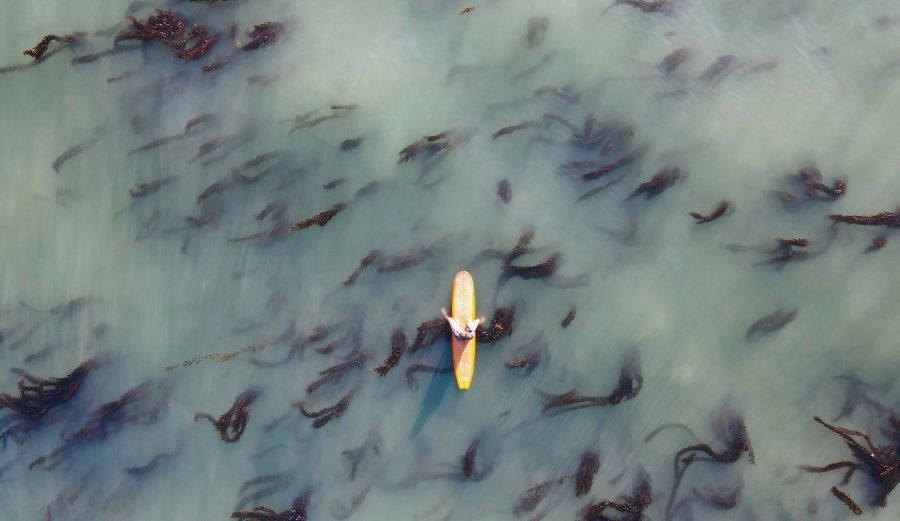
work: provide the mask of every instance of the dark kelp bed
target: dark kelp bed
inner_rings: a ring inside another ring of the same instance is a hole
[[[900,519],[900,407],[895,229],[900,227],[897,140],[900,6],[838,2],[554,1],[531,5],[505,0],[481,4],[268,1],[11,3],[0,22],[0,114],[3,189],[0,193],[0,519],[229,519],[293,521],[335,519],[711,520]],[[459,393],[453,380],[447,327],[440,317],[454,272],[463,267],[475,274],[483,325],[474,387]]]

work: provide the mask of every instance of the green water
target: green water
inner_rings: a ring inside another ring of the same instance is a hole
[[[646,518],[663,521],[673,482],[672,457],[696,440],[682,430],[665,431],[648,444],[642,438],[664,423],[681,422],[714,447],[721,446],[710,422],[723,402],[743,414],[756,459],[728,465],[696,463],[679,489],[679,498],[743,483],[741,502],[726,512],[695,503],[673,519],[849,519],[853,515],[828,492],[841,474],[810,475],[796,468],[852,458],[840,439],[812,420],[838,416],[846,387],[832,377],[851,371],[875,386],[868,395],[889,407],[897,403],[896,245],[891,234],[881,252],[862,253],[881,229],[830,227],[829,213],[871,214],[897,206],[899,10],[886,2],[681,2],[673,14],[649,14],[604,2],[485,2],[464,16],[461,2],[299,2],[247,2],[148,4],[133,11],[139,18],[168,7],[224,33],[213,52],[200,62],[181,62],[158,43],[75,66],[74,57],[111,48],[114,34],[89,35],[34,67],[0,74],[0,331],[0,361],[42,377],[61,376],[93,356],[99,363],[77,395],[47,424],[0,450],[0,517],[7,519],[227,519],[243,495],[242,484],[257,476],[284,473],[283,487],[254,502],[281,511],[309,490],[309,520],[340,517],[340,504],[369,489],[353,519],[513,519],[518,496],[537,482],[575,473],[582,452],[596,450],[602,461],[590,495],[576,499],[569,479],[525,518],[573,519],[585,505],[628,492],[639,469],[647,470],[655,493]],[[480,347],[473,389],[459,393],[450,375],[417,373],[418,391],[409,390],[403,372],[414,363],[448,366],[448,339],[407,356],[383,379],[368,371],[390,353],[391,332],[400,327],[412,342],[417,324],[438,316],[454,273],[466,267],[474,274],[482,313],[516,303],[516,328],[511,338]],[[0,20],[0,65],[28,63],[21,53],[46,35],[126,27],[127,1],[8,3]],[[165,404],[155,421],[124,422],[103,440],[79,445],[54,469],[28,465],[82,426],[89,411],[147,380]],[[555,113],[581,129],[588,117],[634,132],[627,148],[641,156],[609,178],[586,184],[559,167],[598,154],[568,143],[574,132],[542,116]],[[307,405],[319,410],[355,390],[348,412],[319,430],[293,406],[322,370],[344,361],[351,347],[323,355],[313,351],[355,327],[369,358],[363,367],[311,394]],[[623,357],[639,349],[644,384],[637,398],[544,418],[536,391],[605,395],[616,386]],[[540,251],[516,261],[525,266],[560,252],[559,271],[551,280],[509,280],[496,292],[501,262],[474,260],[486,247],[508,251],[529,228]],[[797,189],[786,178],[813,162],[827,181],[847,180],[846,196],[785,212],[769,191]],[[284,359],[290,342],[274,343],[253,353],[164,370],[209,353],[227,353],[276,338],[293,323],[299,336],[322,324],[338,325],[335,334],[271,369],[250,363]],[[281,202],[290,224],[346,203],[327,225],[280,237],[274,244],[229,241],[273,226],[253,217],[271,202]],[[223,69],[204,74],[200,67],[234,48],[226,28],[245,29],[269,19],[287,27],[274,45],[238,54]],[[260,390],[241,441],[223,444],[208,423],[192,421],[199,410],[218,417],[250,386]],[[812,258],[780,267],[761,264],[774,255],[727,250],[726,244],[773,246],[775,238],[809,238]],[[427,135],[464,128],[469,141],[443,154],[398,165],[398,151]],[[341,284],[373,248],[391,259],[433,245],[429,257],[409,269],[385,274],[370,266],[349,288]],[[257,155],[275,151],[271,172],[254,184],[236,183],[198,203],[198,195]],[[896,496],[883,509],[867,504],[873,482],[860,471],[844,489],[860,503],[867,519],[898,519]],[[425,477],[457,470],[470,442],[480,439],[476,462],[493,470],[478,483]],[[665,166],[678,166],[687,177],[653,199],[626,197]],[[754,320],[794,306],[798,317],[778,332],[748,343],[744,335]],[[539,333],[548,346],[539,366],[527,376],[504,366]],[[235,135],[228,157],[204,167],[192,160],[203,142]],[[146,152],[127,153],[160,137],[180,134],[189,120],[203,113],[216,117],[186,137]],[[351,481],[347,451],[376,433],[381,441],[380,455],[370,451]],[[356,104],[345,116],[291,132],[296,115],[330,115],[334,104]],[[717,57],[733,54],[735,67],[714,84],[699,79]],[[697,226],[687,212],[709,213],[721,199],[733,202],[733,212],[712,223]],[[841,426],[875,432],[882,423],[862,406]],[[655,65],[678,47],[688,49],[689,58],[665,79]],[[128,189],[170,175],[173,180],[148,197],[132,199]],[[543,41],[530,49],[525,38],[530,18],[547,19]],[[88,304],[65,320],[47,311],[80,296]],[[96,143],[52,169],[59,154],[96,136]],[[211,226],[185,231],[186,217],[215,213]],[[544,122],[492,140],[495,130],[528,120]],[[172,453],[141,478],[122,471]],[[621,182],[579,203],[581,193],[621,175]],[[499,180],[508,179],[513,199],[505,205],[496,194]],[[15,394],[17,374],[5,373],[0,391]],[[546,85],[578,96],[534,95]],[[359,148],[341,152],[340,142],[362,136]],[[567,329],[559,323],[574,305],[578,315]],[[369,196],[355,194],[374,180],[380,184]],[[247,82],[254,74],[271,78],[266,85]]]

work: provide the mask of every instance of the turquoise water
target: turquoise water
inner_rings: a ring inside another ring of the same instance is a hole
[[[465,16],[458,2],[269,2],[137,4],[132,13],[140,19],[167,7],[221,32],[221,40],[204,60],[185,63],[155,43],[79,65],[71,59],[111,48],[114,33],[87,34],[36,66],[0,73],[2,185],[0,192],[0,361],[40,377],[63,376],[90,358],[96,364],[75,396],[20,439],[8,438],[0,453],[0,517],[7,519],[228,519],[231,513],[264,504],[281,513],[308,492],[308,519],[341,518],[354,497],[362,497],[353,519],[574,519],[587,504],[629,493],[642,468],[654,487],[646,519],[666,520],[676,451],[700,440],[721,449],[713,421],[723,405],[743,415],[756,462],[691,464],[677,499],[744,486],[736,507],[722,511],[693,500],[671,519],[848,519],[855,516],[828,492],[836,484],[859,502],[867,519],[898,519],[897,496],[883,508],[868,504],[874,485],[862,470],[844,487],[840,473],[805,474],[798,465],[821,465],[853,457],[838,437],[812,420],[839,416],[847,384],[833,377],[852,371],[871,386],[867,395],[888,407],[897,405],[896,245],[892,236],[881,251],[862,254],[881,229],[829,225],[828,213],[871,214],[897,207],[899,8],[885,3],[680,1],[672,13],[649,13],[604,2],[486,2]],[[448,367],[449,337],[404,357],[383,379],[371,371],[391,352],[391,335],[399,327],[412,343],[418,325],[449,305],[449,284],[459,268],[474,273],[481,310],[489,319],[496,306],[517,305],[512,337],[480,346],[475,382],[468,392],[457,391],[451,374],[416,373],[418,390],[409,389],[404,372],[415,363]],[[45,35],[127,28],[128,2],[110,0],[82,5],[59,1],[7,5],[1,23],[0,66],[29,63],[22,53]],[[616,387],[622,362],[638,351],[644,384],[637,396],[621,403],[545,416],[537,392],[607,395]],[[89,420],[91,412],[144,382],[147,386],[99,439],[71,445],[57,466],[28,464],[52,452]],[[787,177],[814,162],[827,182],[847,180],[846,196],[785,211],[770,191],[797,189]],[[559,252],[560,266],[552,278],[499,282],[502,262],[477,256],[484,249],[510,250],[528,229],[538,250],[515,261],[528,266]],[[513,512],[520,495],[536,483],[573,475],[585,450],[599,453],[601,464],[590,493],[577,499],[567,478],[527,515]],[[280,203],[287,225],[345,203],[327,225],[257,241],[228,241],[269,229],[280,221],[254,217],[271,203]],[[259,393],[240,441],[226,444],[198,412],[218,417],[251,387]],[[570,144],[574,131],[544,114],[558,115],[582,131],[589,116],[621,138],[611,151]],[[268,20],[285,24],[277,42],[254,51],[234,51],[229,25],[247,42],[246,29]],[[782,266],[764,265],[776,238],[807,237],[812,257]],[[403,147],[443,131],[456,132],[458,147],[398,164]],[[624,199],[662,168],[677,166],[685,176],[657,197]],[[333,405],[353,390],[347,412],[318,430],[292,403],[304,400],[311,410]],[[776,332],[748,342],[747,329],[762,316],[797,307],[797,318]],[[319,372],[354,357],[356,347],[369,353],[364,364],[306,396]],[[877,433],[885,418],[863,405],[837,425]],[[547,346],[532,373],[505,367],[536,337]],[[632,153],[636,160],[599,180],[582,183],[578,174]],[[329,325],[330,335],[273,368],[253,362],[278,362],[319,325]],[[687,212],[710,213],[724,199],[734,208],[717,221],[698,226]],[[477,480],[459,480],[461,461],[475,439]],[[680,47],[689,58],[665,76],[656,64]],[[350,287],[342,284],[372,249],[382,254]],[[297,116],[310,113],[341,116],[292,131]],[[378,273],[398,255],[422,261],[402,271]],[[530,47],[526,35],[533,19],[546,19],[543,38]],[[734,61],[721,75],[703,80],[709,65],[730,54]],[[354,476],[344,450],[369,446]],[[0,375],[0,391],[16,395],[17,373]],[[135,199],[128,190],[162,179],[158,191]],[[195,160],[202,145],[223,136],[228,145]],[[233,52],[234,58],[220,70],[202,73],[201,66]],[[525,120],[536,124],[494,139],[492,133]],[[694,431],[671,429],[643,442],[659,425],[678,422]],[[568,172],[562,164],[597,158],[596,166]],[[164,136],[181,136],[155,149],[129,152]],[[208,227],[188,228],[186,217],[214,216]],[[581,194],[616,178],[621,180],[582,202]],[[59,155],[84,142],[84,150],[53,167]],[[213,116],[182,136],[187,122],[205,113]],[[501,202],[496,185],[507,179],[512,200]],[[198,202],[198,196],[219,180],[226,188]],[[328,354],[314,351],[342,337],[348,340]],[[258,167],[241,165],[268,152],[275,155]],[[270,487],[270,493],[239,506],[242,497]],[[566,329],[559,323],[574,306],[577,316]],[[342,152],[341,142],[360,137],[360,146]],[[730,244],[760,246],[756,251],[731,251]],[[141,476],[125,470],[157,462]]]

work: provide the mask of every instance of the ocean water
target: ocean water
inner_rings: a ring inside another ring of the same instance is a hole
[[[841,520],[855,517],[829,490],[836,485],[856,500],[868,520],[896,520],[900,514],[896,493],[881,507],[870,503],[877,486],[863,468],[844,486],[841,471],[814,475],[798,469],[854,458],[847,446],[813,418],[889,440],[880,430],[898,403],[897,245],[887,229],[831,224],[827,214],[873,214],[898,207],[900,7],[887,2],[683,0],[658,13],[596,1],[378,2],[231,1],[215,2],[6,2],[1,19],[0,67],[30,63],[22,53],[48,34],[86,33],[36,66],[0,70],[0,363],[43,378],[62,377],[89,359],[95,364],[74,396],[35,422],[3,410],[0,448],[0,519],[224,519],[262,504],[280,513],[304,496],[307,519],[582,519],[584,506],[628,494],[643,471],[653,486],[647,520]],[[459,392],[451,374],[418,372],[411,387],[404,372],[415,364],[449,368],[449,336],[403,357],[383,378],[370,371],[391,353],[391,334],[400,329],[412,344],[418,326],[448,306],[451,277],[462,268],[473,272],[483,315],[515,305],[513,334],[479,349],[475,382]],[[202,60],[182,61],[160,43],[119,42],[126,50],[83,64],[72,59],[112,48],[115,34],[158,9],[171,9],[221,36]],[[703,442],[720,451],[723,413],[742,418],[754,452],[728,464],[696,459],[677,488],[672,466],[679,449]],[[641,392],[619,403],[545,415],[540,393],[608,396],[618,385],[621,366],[639,359]],[[501,278],[504,261],[481,254],[486,249],[509,252],[529,229],[536,249],[513,262],[531,266],[559,253],[559,267],[549,279]],[[248,389],[256,393],[242,437],[231,444],[196,413],[220,416]],[[826,184],[846,180],[847,193],[833,200],[807,201],[795,173],[817,165]],[[586,450],[598,453],[601,462],[589,493],[576,498],[572,479]],[[277,40],[256,50],[236,50],[249,28],[267,21],[283,24]],[[678,167],[682,178],[657,196],[626,198],[662,169]],[[454,146],[397,163],[406,146],[447,130]],[[318,429],[294,404],[318,411],[353,393],[345,413]],[[779,309],[797,316],[778,331],[747,336],[751,324]],[[810,241],[791,262],[768,264],[778,237]],[[365,361],[310,393],[306,389],[322,372],[366,352]],[[288,234],[287,226],[344,204],[327,224]],[[547,494],[529,513],[514,509],[522,493],[544,481]],[[725,217],[697,225],[688,212],[710,213],[721,199],[732,202]],[[633,160],[591,182],[578,175],[625,157]],[[542,355],[532,371],[505,366],[531,349]],[[19,371],[3,371],[0,392],[18,396]],[[677,48],[688,58],[666,75],[656,65]],[[342,284],[373,249],[380,253],[351,286]],[[474,478],[464,479],[463,458],[476,439]],[[738,491],[738,501],[718,506],[702,498]],[[777,190],[795,193],[798,203],[787,210],[773,195]],[[98,410],[135,387],[134,401]],[[882,250],[863,253],[882,232],[888,241]],[[494,139],[498,129],[527,121],[533,123]],[[500,180],[509,182],[511,200],[497,197]],[[345,451],[365,447],[355,469]],[[221,69],[202,72],[217,57],[230,58]],[[281,217],[255,217],[274,202]],[[174,138],[147,151],[136,149],[168,135]],[[845,399],[858,406],[838,421]],[[596,161],[589,167],[566,169],[571,161]],[[566,329],[560,323],[573,307],[577,315]],[[360,146],[342,151],[341,142],[357,138]],[[274,227],[276,234],[235,242]]]

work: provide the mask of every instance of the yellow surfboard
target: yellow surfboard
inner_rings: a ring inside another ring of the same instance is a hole
[[[466,324],[467,322],[476,318],[476,301],[474,281],[470,273],[466,271],[460,271],[455,276],[452,289],[451,316],[462,324]],[[476,338],[465,340],[460,340],[451,335],[455,377],[459,388],[465,390],[469,388],[474,377],[476,354]]]

